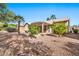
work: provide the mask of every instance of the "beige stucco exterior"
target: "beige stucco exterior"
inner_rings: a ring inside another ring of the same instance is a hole
[[[20,25],[20,33],[24,33],[29,30],[28,28],[28,24],[24,24],[26,25]]]
[[[41,32],[44,33],[44,32],[47,33],[52,33],[52,29],[47,27],[49,26],[47,25],[50,25],[54,23],[65,22],[68,28],[69,31],[69,29],[70,23],[68,18],[64,18],[62,19],[56,19],[50,20],[43,22],[35,22],[30,24],[35,25],[36,25],[40,27],[41,27]],[[29,30],[28,25],[28,24],[23,25],[25,26],[20,26],[20,32],[22,33],[26,33],[24,32]]]

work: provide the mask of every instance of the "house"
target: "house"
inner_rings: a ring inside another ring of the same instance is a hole
[[[67,31],[69,31],[70,23],[69,18],[64,18],[62,19],[55,19],[51,20],[53,19],[43,22],[35,22],[31,23],[31,25],[35,25],[40,27],[41,28],[40,32],[43,33],[52,33],[52,29],[48,26],[54,23],[59,23],[64,22],[65,23],[67,27]]]
[[[65,23],[67,26],[68,32],[69,30],[70,23],[69,18],[64,18],[62,19],[55,19],[51,20],[53,19],[43,22],[35,22],[31,23],[31,25],[35,25],[40,27],[41,28],[40,33],[52,33],[52,29],[48,26],[54,23],[58,23],[65,22]],[[28,27],[29,24],[24,24],[26,25],[20,26],[20,32],[24,32],[29,30]]]

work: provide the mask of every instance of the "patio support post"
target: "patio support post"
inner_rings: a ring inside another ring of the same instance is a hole
[[[68,20],[68,33],[70,30],[70,20]]]
[[[46,33],[48,29],[48,24],[46,27]]]
[[[44,23],[42,23],[42,34],[44,31]]]

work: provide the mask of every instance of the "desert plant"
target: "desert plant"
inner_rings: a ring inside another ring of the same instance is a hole
[[[55,23],[52,25],[51,26],[53,33],[58,34],[60,36],[64,34],[65,32],[66,34],[67,29],[67,25],[66,27],[65,23]]]
[[[72,29],[74,33],[78,33],[78,29]]]
[[[35,36],[34,35],[39,33],[40,29],[38,26],[33,25],[29,25],[29,31],[31,36]]]

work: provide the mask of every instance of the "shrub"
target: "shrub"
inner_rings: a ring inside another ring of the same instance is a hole
[[[39,33],[40,29],[38,26],[34,25],[29,25],[29,29],[30,35],[34,35]]]
[[[78,29],[73,29],[74,34],[75,33],[78,33]]]
[[[55,24],[51,25],[53,33],[60,35],[59,36],[64,34],[65,32],[66,34],[67,29],[67,25],[66,27],[65,23],[53,23]]]
[[[4,24],[3,27],[8,27],[8,24]]]
[[[9,32],[16,32],[16,28],[8,27],[6,30]]]
[[[16,28],[16,25],[14,24],[8,24],[8,27]]]
[[[71,33],[72,33],[72,31],[68,32]]]
[[[2,29],[3,28],[0,28],[0,32]]]
[[[4,23],[0,22],[0,28],[3,27]]]

